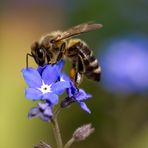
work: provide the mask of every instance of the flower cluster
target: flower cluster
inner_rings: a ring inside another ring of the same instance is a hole
[[[33,100],[38,100],[40,101],[36,107],[32,108],[29,112],[29,118],[35,117],[39,117],[43,120],[47,121],[51,119],[53,115],[53,107],[57,104],[59,103],[59,95],[60,95],[66,90],[67,90],[67,94],[68,96],[62,101],[61,106],[62,107],[66,107],[71,104],[71,103],[76,102],[80,105],[81,108],[89,113],[90,113],[90,111],[87,107],[85,103],[83,101],[87,99],[92,97],[91,95],[86,93],[83,89],[79,89],[75,87],[72,81],[66,74],[62,72],[63,64],[64,66],[64,61],[62,60],[56,64],[52,65],[53,64],[46,65],[42,67],[39,67],[36,69],[30,67],[22,70],[23,75],[25,80],[29,87],[25,89],[25,94],[26,98]]]

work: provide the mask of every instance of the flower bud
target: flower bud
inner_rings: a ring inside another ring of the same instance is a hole
[[[93,129],[91,124],[87,124],[82,126],[78,128],[77,128],[73,134],[73,139],[74,137],[75,141],[80,141],[85,140],[88,136],[94,132],[95,128],[94,127]]]
[[[61,104],[60,104],[62,108],[65,108],[69,106],[73,103],[76,102],[74,97],[67,97],[63,100],[62,100]]]
[[[34,148],[51,148],[51,146],[42,141],[38,144],[34,145]]]

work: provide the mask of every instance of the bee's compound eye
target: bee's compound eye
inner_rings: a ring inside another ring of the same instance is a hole
[[[37,52],[38,58],[42,59],[44,56],[44,51],[41,47],[40,49],[37,49]]]

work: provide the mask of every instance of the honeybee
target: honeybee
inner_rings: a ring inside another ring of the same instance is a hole
[[[100,80],[101,68],[98,63],[98,61],[95,57],[92,50],[89,48],[85,42],[77,38],[71,38],[80,34],[94,30],[102,28],[102,24],[90,23],[84,23],[71,28],[63,32],[61,31],[55,31],[48,34],[40,38],[39,42],[34,42],[31,46],[31,54],[27,52],[26,59],[26,67],[28,67],[28,56],[29,56],[33,57],[38,66],[43,66],[46,64],[54,64],[58,62],[59,60],[67,58],[71,59],[72,63],[72,67],[70,71],[70,76],[73,81],[75,85],[79,85],[83,76],[85,75],[88,78],[93,80],[98,81]]]

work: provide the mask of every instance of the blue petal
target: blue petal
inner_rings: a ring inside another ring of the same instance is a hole
[[[47,66],[48,65],[43,65],[45,66],[39,66],[37,69],[37,70],[41,76],[42,74],[42,73]]]
[[[91,112],[87,106],[84,102],[79,102],[80,107],[84,110],[89,113],[91,113]]]
[[[67,74],[63,73],[60,75],[60,78],[66,81],[70,81],[71,80]]]
[[[75,97],[77,101],[82,101],[92,97],[92,95],[86,93],[83,89],[79,89],[79,92],[74,95],[74,97]]]
[[[28,115],[29,118],[36,117],[38,117],[43,120],[46,121],[50,120],[52,116],[53,115],[51,106],[48,104],[50,103],[44,102],[45,103],[41,102],[43,103],[39,102],[37,107],[32,108],[29,112]]]
[[[67,89],[67,93],[69,97],[71,97],[78,92],[78,90],[74,85],[72,81],[70,81],[70,83],[71,87]]]
[[[58,96],[56,94],[52,93],[48,93],[44,94],[42,99],[44,100],[48,100],[51,104],[52,105],[54,105],[58,103]]]
[[[37,88],[41,86],[42,84],[41,76],[40,75],[37,70],[36,70],[32,68],[28,68],[26,69],[22,69],[22,72],[25,80],[29,87],[33,88]]]
[[[71,93],[71,88],[67,88],[66,91],[68,96],[71,97],[74,95]]]
[[[40,109],[45,110],[49,105],[49,103],[43,102],[45,103],[39,102],[38,105]]]
[[[37,89],[32,88],[28,88],[25,90],[25,94],[26,98],[33,100],[38,100],[42,98],[42,94],[41,91],[40,91]]]
[[[60,60],[56,65],[53,66],[56,66],[56,69],[59,74],[60,74],[64,65],[64,60]]]
[[[69,82],[70,81],[60,81],[52,85],[51,90],[53,93],[58,94],[58,95],[63,93],[64,92],[66,88],[70,88],[71,86]]]
[[[68,76],[64,73],[63,72],[60,76],[60,81],[67,81],[71,82],[71,79],[68,77],[70,76]]]
[[[41,112],[38,116],[41,120],[46,121],[50,120],[50,116],[47,116],[42,113]]]
[[[28,118],[31,119],[33,117],[35,117],[39,115],[40,113],[39,107],[35,107],[31,109],[30,110],[28,113]]]
[[[44,69],[44,70],[42,74],[42,78],[44,82],[44,83],[49,85],[57,80],[59,76],[59,73],[57,71],[55,66],[49,65]]]
[[[49,105],[45,110],[44,113],[45,117],[46,116],[52,117],[53,116],[52,109]]]

